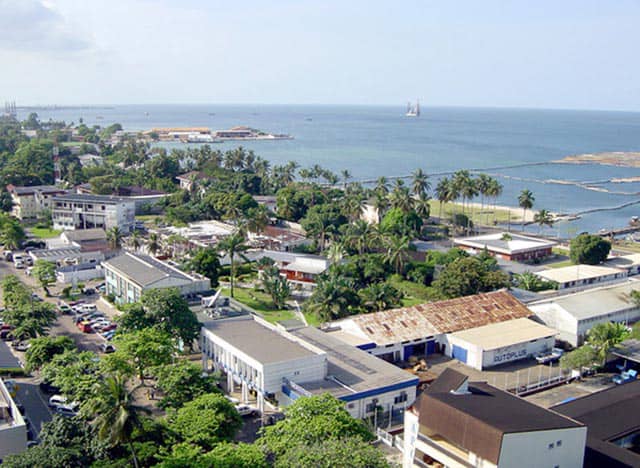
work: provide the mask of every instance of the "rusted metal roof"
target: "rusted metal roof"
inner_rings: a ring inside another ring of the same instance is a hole
[[[414,306],[355,316],[349,318],[378,345],[383,345],[416,339],[438,334],[450,333],[514,319],[529,317],[534,314],[506,290],[500,290],[493,292],[479,294],[448,300],[422,304]]]

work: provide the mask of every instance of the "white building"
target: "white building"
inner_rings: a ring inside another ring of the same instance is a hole
[[[580,264],[557,268],[553,268],[533,273],[546,281],[552,281],[558,284],[558,289],[580,288],[609,282],[622,280],[627,277],[627,272],[618,268],[604,266]]]
[[[623,255],[614,257],[610,257],[604,264],[605,266],[614,268],[619,269],[626,272],[628,276],[632,276],[640,274],[640,254],[630,254],[628,255]]]
[[[84,251],[79,247],[61,248],[33,250],[28,254],[34,261],[43,260],[53,262],[62,265],[98,264],[106,258],[101,251]]]
[[[41,216],[45,212],[51,210],[53,197],[67,193],[67,190],[52,186],[45,185],[21,187],[8,184],[7,189],[11,196],[13,204],[12,213],[16,218],[23,220],[35,219]]]
[[[556,331],[528,320],[534,313],[505,290],[491,292],[374,313],[352,316],[329,324],[328,331],[337,338],[390,362],[407,361],[413,356],[419,357],[439,352],[456,359],[474,368],[481,369],[528,357],[552,348]]]
[[[19,453],[27,449],[27,431],[26,424],[3,380],[0,378],[0,460],[5,458],[9,455]]]
[[[117,303],[131,303],[139,301],[144,291],[165,288],[177,288],[185,296],[192,296],[211,290],[210,279],[197,275],[190,275],[167,263],[145,255],[130,252],[126,252],[109,260],[102,262],[102,266],[105,272],[106,294],[114,296]]]
[[[468,377],[448,368],[420,397],[414,406],[405,412],[403,468],[430,466],[445,466],[451,468],[531,468],[546,467],[581,468],[583,464],[587,432],[586,426],[570,418],[528,402],[518,397],[489,385],[485,382],[468,382]]]
[[[547,257],[552,255],[552,248],[558,243],[544,239],[512,233],[493,233],[479,236],[454,239],[455,245],[464,250],[474,253],[478,253],[487,250],[490,254],[503,259],[514,261],[530,261]]]
[[[67,194],[54,197],[51,209],[54,229],[70,230],[100,228],[107,230],[117,226],[122,232],[128,233],[133,229],[135,222],[135,202],[119,197],[83,194]]]
[[[352,416],[362,418],[373,415],[377,407],[396,415],[414,401],[418,379],[414,376],[368,354],[343,343],[314,327],[302,327],[287,331],[254,316],[247,315],[233,318],[213,320],[204,324],[202,331],[203,366],[206,371],[217,370],[226,373],[229,389],[239,384],[243,402],[255,397],[259,408],[263,411],[266,400],[275,406],[286,406],[299,397],[328,392],[345,402],[345,406]]]
[[[622,284],[604,286],[546,300],[530,303],[529,307],[540,321],[559,332],[558,339],[565,341],[573,346],[579,346],[583,341],[588,331],[594,326],[601,323],[615,322],[630,324],[640,319],[640,309],[630,298],[631,291],[640,290],[640,282],[630,280]]]

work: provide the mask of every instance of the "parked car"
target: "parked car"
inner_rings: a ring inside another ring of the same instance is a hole
[[[97,310],[97,308],[95,304],[81,304],[77,306],[80,311],[84,313],[85,312],[96,312]]]
[[[39,302],[43,302],[43,300],[38,294],[34,293],[33,292],[31,296],[34,301]]]
[[[115,346],[109,343],[102,343],[100,347],[100,351],[106,354],[112,353],[116,351],[116,350]]]
[[[59,305],[58,306],[58,312],[61,314],[70,314],[72,311],[71,307],[68,305],[64,303],[63,303]]]
[[[614,376],[612,380],[616,385],[620,385],[631,382],[637,379],[638,373],[635,369],[631,369]]]
[[[27,266],[33,266],[34,264],[33,258],[30,256],[25,256],[25,262]]]
[[[13,261],[13,252],[10,250],[5,250],[3,253],[3,257],[5,261]]]
[[[241,416],[250,416],[255,414],[257,410],[255,408],[245,404],[239,404],[234,406],[240,415]]]
[[[117,324],[115,323],[111,323],[111,324],[102,328],[101,332],[108,332],[116,329],[117,328]]]
[[[15,349],[16,351],[25,352],[31,347],[31,344],[27,341],[14,341],[11,345],[11,347]]]
[[[77,326],[80,331],[84,333],[91,333],[94,331],[93,330],[90,323],[87,321],[82,321],[78,323]]]
[[[25,262],[22,260],[14,260],[14,267],[17,269],[24,269],[25,267]]]
[[[0,340],[7,341],[13,341],[13,337],[12,332],[10,329],[2,329],[4,330],[0,330]]]
[[[80,300],[76,300],[71,302],[69,302],[69,304],[72,308],[85,303],[85,301],[81,299]]]
[[[87,295],[92,295],[96,294],[96,290],[93,288],[85,288],[83,291],[84,294]]]
[[[105,338],[105,339],[109,341],[113,338],[115,334],[115,330],[111,330],[111,331],[106,332],[101,335]]]
[[[79,405],[76,403],[72,403],[68,405],[61,405],[56,408],[56,413],[62,416],[67,417],[74,417],[78,415],[79,413],[78,414]]]
[[[65,396],[58,394],[53,394],[49,399],[49,403],[48,401],[49,406],[55,409],[56,408],[60,406],[68,404],[67,403],[67,399]]]

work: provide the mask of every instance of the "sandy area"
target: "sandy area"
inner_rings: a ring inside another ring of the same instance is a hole
[[[630,167],[640,167],[640,152],[602,152],[602,153],[571,155],[554,162],[580,164],[597,164]]]
[[[479,212],[482,208],[484,212],[489,211],[498,210],[507,212],[508,210],[511,214],[511,218],[512,222],[522,221],[523,209],[519,207],[513,207],[502,205],[496,205],[485,203],[483,207],[482,204],[477,202],[470,202],[465,204],[468,207],[472,206],[474,211],[475,212]],[[525,222],[533,222],[534,215],[538,211],[535,207],[532,209],[527,209]],[[455,203],[460,206],[463,204],[460,202]],[[552,213],[555,217],[555,213]]]

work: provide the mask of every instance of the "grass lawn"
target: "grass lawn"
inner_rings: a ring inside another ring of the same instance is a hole
[[[62,231],[60,230],[56,230],[48,228],[40,228],[34,227],[27,230],[34,236],[41,239],[53,238],[59,236]]]
[[[488,225],[492,225],[495,219],[498,223],[505,223],[509,221],[509,210],[501,209],[495,209],[490,205],[485,205],[481,210],[480,207],[465,207],[464,214],[470,217],[474,224]],[[462,205],[450,202],[442,204],[442,217],[449,219],[453,213],[462,213]],[[440,216],[440,203],[434,199],[429,200],[432,216]],[[515,223],[521,221],[522,216],[512,213],[510,221]]]
[[[549,268],[560,268],[574,265],[572,261],[570,260],[564,260],[559,262],[547,264],[545,266]]]
[[[640,253],[640,243],[624,241],[615,241],[612,247],[616,249],[630,251],[628,252],[636,253]]]
[[[274,323],[284,320],[295,319],[295,313],[291,310],[280,310],[273,307],[270,297],[264,293],[250,289],[235,287],[234,290],[234,299],[246,305],[254,310],[264,317],[268,321]],[[225,295],[230,296],[230,288],[222,288],[222,293]]]
[[[402,279],[398,275],[393,275],[388,281],[391,285],[403,293],[404,297],[402,301],[403,306],[410,306],[432,301],[434,297],[433,288]]]

